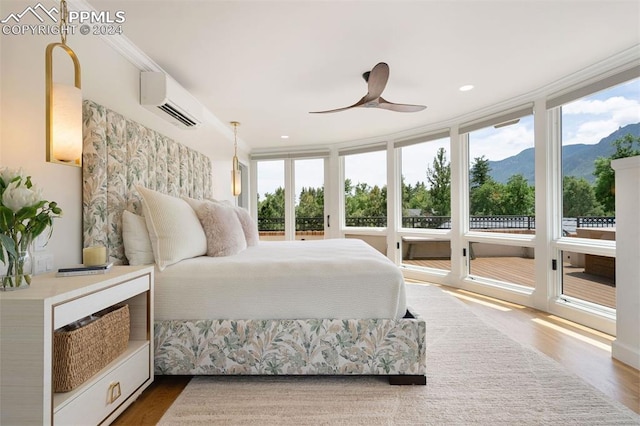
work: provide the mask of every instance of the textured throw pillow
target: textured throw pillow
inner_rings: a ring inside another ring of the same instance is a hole
[[[235,210],[242,227],[247,245],[248,246],[254,246],[258,244],[259,240],[259,234],[257,224],[250,215],[248,211],[244,209],[239,207],[235,207],[234,210]]]
[[[130,265],[141,265],[154,263],[154,258],[152,246],[144,217],[135,214],[125,210],[122,217],[123,229],[123,242],[125,254],[128,260]]]
[[[180,197],[189,204],[194,211],[194,212],[198,210],[200,206],[201,206],[206,203],[211,202],[218,202],[215,200],[211,200],[195,199],[190,197],[184,196]]]
[[[184,200],[197,212],[200,207],[208,203],[213,203],[234,209],[237,215],[244,233],[247,246],[254,246],[258,244],[259,240],[259,234],[257,224],[251,217],[248,211],[240,207],[232,206],[230,202],[226,200],[205,199],[203,200],[191,198],[186,196],[180,197]]]
[[[199,206],[196,213],[204,229],[207,243],[207,255],[216,257],[234,255],[246,249],[247,245],[242,227],[234,209],[218,203],[208,202]]]
[[[155,261],[161,272],[165,267],[185,259],[203,255],[207,252],[207,241],[204,231],[196,214],[187,202],[179,198],[163,194],[137,185],[136,187],[142,198],[144,215],[153,250]]]

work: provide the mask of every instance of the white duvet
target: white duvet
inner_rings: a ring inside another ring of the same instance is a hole
[[[233,256],[219,257],[202,256],[182,261],[155,274],[155,320],[180,319],[185,320],[204,319],[268,319],[355,318],[361,319],[378,318],[400,318],[405,314],[406,308],[404,280],[398,267],[371,246],[358,239],[330,239],[326,240],[262,242]]]

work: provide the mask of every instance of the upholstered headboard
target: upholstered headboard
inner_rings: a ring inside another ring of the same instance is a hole
[[[210,198],[212,187],[211,162],[208,157],[92,101],[86,100],[83,104],[83,164],[82,168],[83,186],[83,232],[84,246],[103,245],[107,247],[110,260],[117,264],[126,263],[122,239],[122,212],[128,210],[138,214],[142,213],[140,197],[135,189],[136,184],[170,195],[179,196],[185,195],[194,198]]]

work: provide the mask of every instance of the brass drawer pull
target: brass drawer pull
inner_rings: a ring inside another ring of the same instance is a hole
[[[114,383],[109,384],[108,397],[108,403],[111,404],[121,396],[121,389],[119,381]]]

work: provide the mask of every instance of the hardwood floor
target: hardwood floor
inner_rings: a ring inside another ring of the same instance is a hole
[[[615,339],[608,335],[531,308],[457,289],[441,286],[445,290],[465,303],[471,310],[490,324],[516,341],[533,347],[554,359],[566,368],[611,398],[622,403],[640,415],[640,372],[611,358],[611,342]],[[171,405],[190,380],[191,376],[156,376],[154,382],[113,424],[118,425],[155,425]],[[425,284],[417,281],[407,280],[412,283]]]

